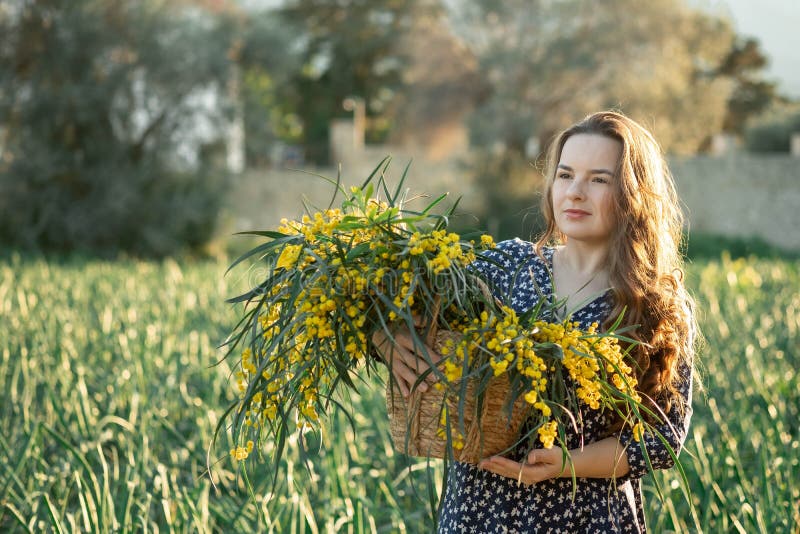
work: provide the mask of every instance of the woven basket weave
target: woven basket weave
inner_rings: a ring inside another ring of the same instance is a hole
[[[454,449],[454,457],[458,461],[476,464],[483,458],[505,451],[517,442],[520,428],[527,413],[527,408],[524,399],[520,398],[515,402],[510,422],[507,414],[502,409],[509,392],[509,382],[506,375],[491,378],[485,390],[479,426],[477,416],[477,405],[475,393],[476,380],[472,378],[467,385],[464,406],[464,449]],[[445,392],[430,387],[427,392],[412,391],[408,398],[404,398],[396,384],[392,385],[390,381],[386,388],[386,400],[392,438],[396,450],[409,455],[444,459],[448,453],[445,439],[437,437]],[[447,399],[452,432],[459,428],[458,417],[458,399],[451,393]],[[447,338],[459,335],[451,331],[440,331],[435,333],[435,343],[428,343],[438,352]]]

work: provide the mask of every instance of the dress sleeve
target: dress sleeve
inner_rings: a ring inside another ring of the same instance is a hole
[[[520,258],[522,241],[516,239],[498,242],[495,247],[481,253],[469,267],[473,271],[479,273],[489,286],[495,297],[506,303],[510,297],[512,286],[512,274]]]
[[[664,439],[677,458],[681,450],[687,435],[692,413],[693,359],[693,352],[690,356],[679,365],[678,372],[677,396],[666,415],[665,421],[653,426]],[[670,451],[657,433],[652,431],[644,433],[639,443],[633,439],[633,432],[629,427],[616,434],[620,442],[625,447],[629,468],[629,473],[622,477],[623,481],[632,478],[640,478],[649,473],[648,458],[653,469],[670,469],[675,463]],[[693,347],[694,339],[694,331],[689,334],[688,347]]]

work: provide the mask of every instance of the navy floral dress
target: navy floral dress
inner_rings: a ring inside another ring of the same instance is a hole
[[[637,533],[646,531],[639,479],[650,470],[638,443],[633,441],[630,429],[614,434],[625,447],[630,470],[625,476],[612,479],[578,478],[574,499],[572,478],[550,479],[530,486],[518,485],[515,480],[458,461],[450,466],[448,484],[438,523],[440,533],[473,533],[604,532]],[[491,283],[496,296],[510,305],[519,313],[532,308],[540,298],[551,299],[553,293],[551,280],[553,248],[543,248],[544,260],[535,254],[533,243],[515,239],[499,243],[497,247],[482,256],[495,262],[477,260],[474,265]],[[683,445],[691,414],[691,392],[692,376],[690,364],[680,368],[681,383],[679,388],[683,401],[683,414],[676,402],[667,416],[669,423],[658,428],[677,454]],[[608,416],[600,411],[586,410],[582,415],[583,425],[580,434],[571,429],[566,432],[569,449],[580,448],[581,438],[587,444],[607,437]],[[586,328],[593,322],[601,323],[612,309],[611,292],[606,292],[573,314],[571,318]],[[671,456],[659,438],[647,432],[643,438],[653,469],[666,469],[674,465]],[[523,444],[509,457],[520,462],[527,452]]]

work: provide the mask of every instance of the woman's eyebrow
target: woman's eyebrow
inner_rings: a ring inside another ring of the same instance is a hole
[[[613,177],[614,173],[606,169],[592,169],[589,174],[607,174]],[[559,163],[557,167],[566,170],[570,172],[575,172],[570,166],[563,164]]]

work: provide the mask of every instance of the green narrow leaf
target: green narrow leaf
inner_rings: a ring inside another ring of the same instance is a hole
[[[273,239],[280,239],[286,237],[295,237],[288,234],[276,231],[269,231],[271,230],[261,231],[252,230],[248,231],[235,232],[231,235],[252,235],[272,238]]]
[[[89,478],[90,486],[89,496],[92,504],[86,503],[87,520],[91,517],[96,528],[103,530],[103,521],[98,515],[98,508],[97,504],[102,500],[100,485],[93,471],[85,457],[61,435],[44,423],[39,423],[41,427],[66,449],[70,452],[73,457],[80,463]],[[75,475],[80,476],[77,471]],[[85,497],[84,492],[80,494]]]
[[[387,155],[373,170],[367,178],[362,184],[359,188],[363,191],[366,186],[371,183],[371,182],[380,169],[382,173],[387,169],[392,159],[390,155]],[[370,195],[366,195],[368,199],[371,194]]]
[[[66,534],[63,526],[54,509],[51,501],[48,495],[45,493],[41,496],[45,504],[50,520],[51,528],[53,528],[53,531],[59,534]]]
[[[279,238],[269,242],[260,245],[246,252],[236,259],[227,269],[224,274],[225,275],[233,269],[237,265],[246,259],[254,255],[262,252],[266,252],[282,244],[283,244],[302,239],[303,235],[299,235],[295,236],[290,236]]]
[[[407,178],[408,172],[412,163],[413,159],[412,158],[407,164],[400,178],[396,187],[395,192],[393,196],[391,196],[391,204],[394,205],[397,203],[397,200],[401,194],[402,188]]]

